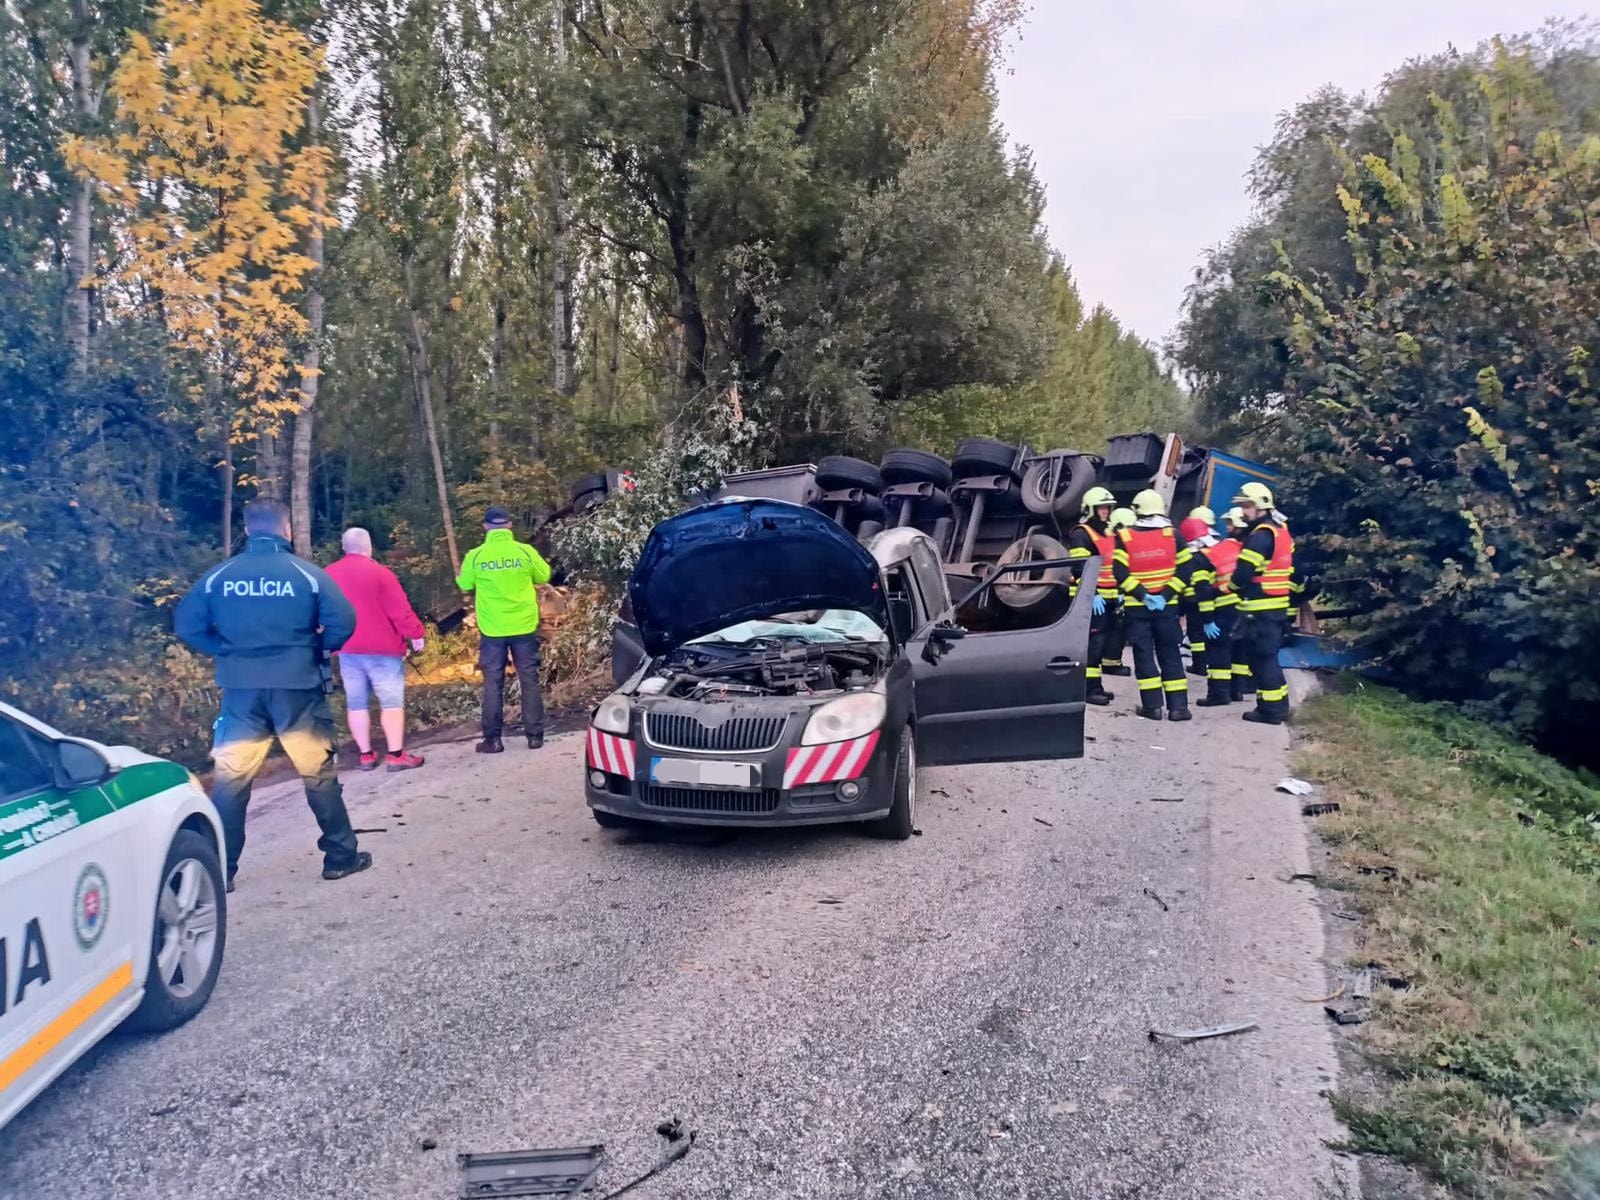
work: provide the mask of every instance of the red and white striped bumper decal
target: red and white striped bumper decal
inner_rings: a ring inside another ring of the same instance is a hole
[[[587,759],[590,766],[611,774],[622,776],[631,780],[635,777],[635,758],[633,742],[626,738],[600,731],[590,725],[587,738]]]
[[[857,778],[864,772],[880,736],[877,731],[860,738],[830,744],[789,749],[783,784],[784,789],[813,784],[844,781]]]

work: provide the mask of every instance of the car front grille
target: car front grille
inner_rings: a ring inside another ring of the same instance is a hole
[[[764,752],[775,748],[781,739],[787,720],[784,716],[731,718],[716,727],[705,726],[693,715],[677,713],[647,712],[646,717],[646,735],[649,742],[658,748],[688,751],[733,752]]]
[[[780,791],[775,789],[746,792],[656,785],[646,783],[644,787],[642,802],[646,806],[684,812],[730,815],[760,815],[774,813],[780,805]]]

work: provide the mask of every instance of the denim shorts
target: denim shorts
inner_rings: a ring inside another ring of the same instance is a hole
[[[349,710],[367,709],[371,694],[376,694],[381,709],[398,709],[403,707],[405,687],[404,660],[396,656],[365,654],[339,654],[340,671]]]

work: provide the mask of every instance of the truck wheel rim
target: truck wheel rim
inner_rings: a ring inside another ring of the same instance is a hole
[[[175,864],[164,881],[158,901],[156,938],[157,942],[156,969],[165,990],[174,998],[185,999],[196,993],[208,977],[216,955],[220,916],[216,887],[210,873],[200,861],[188,857]]]

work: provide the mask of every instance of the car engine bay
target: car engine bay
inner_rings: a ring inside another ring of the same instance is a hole
[[[824,643],[774,638],[739,644],[708,643],[687,645],[657,659],[637,689],[637,694],[708,702],[767,696],[811,696],[860,690],[874,684],[886,665],[887,647],[869,643]]]

